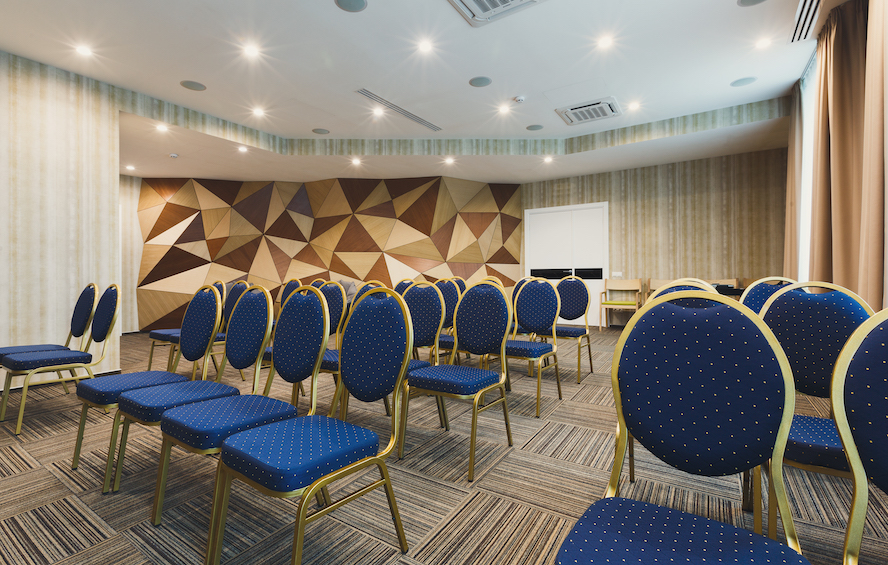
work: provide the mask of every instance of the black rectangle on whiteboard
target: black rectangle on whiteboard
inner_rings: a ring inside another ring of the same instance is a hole
[[[566,276],[570,276],[572,273],[572,269],[531,269],[531,276],[541,278],[558,280]]]
[[[578,277],[582,279],[595,280],[599,280],[603,279],[603,268],[583,268],[581,269],[575,269],[574,274]]]

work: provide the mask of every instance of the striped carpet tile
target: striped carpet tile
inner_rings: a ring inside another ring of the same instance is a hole
[[[8,477],[20,473],[39,468],[41,464],[26,451],[21,447],[17,445],[11,445],[0,448],[0,478]]]
[[[597,386],[592,384],[588,378],[584,383],[570,399],[576,402],[582,402],[590,404],[602,406],[615,407],[615,402],[612,388],[609,382],[607,386]]]
[[[398,463],[399,467],[464,486],[468,485],[469,437],[452,432],[441,434],[413,451]],[[477,481],[509,452],[508,446],[496,444],[479,439],[476,443],[474,478]]]
[[[151,565],[149,561],[122,535],[118,535],[112,538],[88,548],[55,564],[57,565]]]
[[[71,495],[71,492],[46,469],[41,468],[36,470],[18,474],[3,479],[0,491],[0,521],[5,519],[54,502]]]
[[[621,487],[620,495],[626,498],[647,502],[706,517],[743,528],[747,526],[739,499],[733,500],[703,493],[697,490],[681,488],[668,484],[637,478],[636,483],[628,483],[628,473]]]
[[[566,400],[547,418],[551,421],[577,425],[607,432],[614,433],[616,428],[616,409],[612,407],[598,406],[570,400]]]
[[[613,433],[579,427],[561,423],[552,422],[547,424],[528,442],[523,446],[521,450],[552,458],[588,466],[596,469],[608,471],[612,467],[615,445],[615,438]]]

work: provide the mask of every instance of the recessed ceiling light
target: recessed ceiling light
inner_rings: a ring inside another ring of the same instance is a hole
[[[135,167],[131,165],[127,165],[129,166],[126,166],[126,170],[133,171],[131,170],[135,170]]]
[[[181,86],[187,89],[195,91],[203,91],[207,88],[204,84],[194,81],[188,80],[184,80],[180,82]]]
[[[427,40],[424,40],[419,43],[418,47],[421,52],[427,53],[431,51],[433,46],[431,42]]]
[[[755,44],[757,48],[762,49],[769,47],[771,44],[771,40],[768,38],[764,38],[759,40]]]
[[[86,46],[82,45],[76,47],[76,52],[81,55],[86,56],[92,55],[92,52],[90,48]]]
[[[637,102],[632,102],[628,104],[628,110],[632,111],[636,110],[640,108],[640,104]]]
[[[543,125],[534,124],[536,125],[530,125],[526,127],[527,130],[532,131],[537,131],[543,129]]]
[[[247,57],[254,58],[259,56],[260,52],[257,46],[253,45],[246,45],[243,49],[244,53]]]
[[[504,104],[499,107],[499,112],[502,114],[506,114],[510,112],[511,108],[509,105]]]
[[[481,76],[470,79],[469,84],[474,87],[485,87],[491,84],[493,82],[489,77]]]
[[[367,0],[335,0],[335,4],[341,9],[348,12],[359,12],[363,10],[367,7]]]
[[[241,146],[237,149],[241,152],[247,152],[248,148],[244,146]]]
[[[449,157],[445,159],[445,163],[448,164],[453,164],[455,160],[451,157]]]
[[[612,46],[614,41],[611,36],[602,36],[598,41],[597,45],[601,48],[608,48]]]
[[[757,80],[756,77],[745,77],[736,80],[730,83],[730,86],[735,87],[740,87],[748,85],[753,83]]]
[[[258,116],[256,117],[262,116],[265,114],[264,110],[260,108],[254,108],[252,112],[254,116]]]
[[[544,159],[544,162],[547,163],[551,163],[553,160],[554,159],[550,156],[546,156]]]
[[[373,114],[378,117],[378,116],[382,116],[384,113],[384,112],[383,108],[379,107],[377,107],[373,109]]]
[[[313,133],[321,135],[325,135],[330,133],[330,131],[326,129],[320,128],[316,128],[312,130]]]
[[[169,130],[167,126],[163,124],[160,124],[156,126],[158,131],[164,132]]]
[[[748,7],[756,5],[762,3],[767,0],[738,0],[737,4],[742,7]]]
[[[358,158],[353,158],[352,160],[352,164],[355,165],[359,165],[361,164],[361,160]]]

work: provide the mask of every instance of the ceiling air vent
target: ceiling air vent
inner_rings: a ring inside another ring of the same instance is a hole
[[[790,42],[797,42],[809,39],[818,17],[820,6],[820,0],[801,0],[796,13],[794,30]]]
[[[418,116],[395,104],[385,99],[366,89],[361,89],[356,92],[381,105],[409,119],[434,131],[441,131],[442,128]]]
[[[545,0],[448,0],[473,27],[480,27],[500,18],[514,13],[522,9]]]
[[[600,99],[555,110],[561,118],[569,125],[571,126],[598,120],[620,116],[622,112],[616,100],[612,97]]]

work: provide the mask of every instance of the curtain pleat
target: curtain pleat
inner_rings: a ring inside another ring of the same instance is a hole
[[[789,140],[787,159],[786,201],[785,235],[784,240],[783,276],[798,280],[798,274],[799,252],[799,234],[801,194],[803,131],[803,124],[801,90],[800,80],[793,87],[790,113]]]

